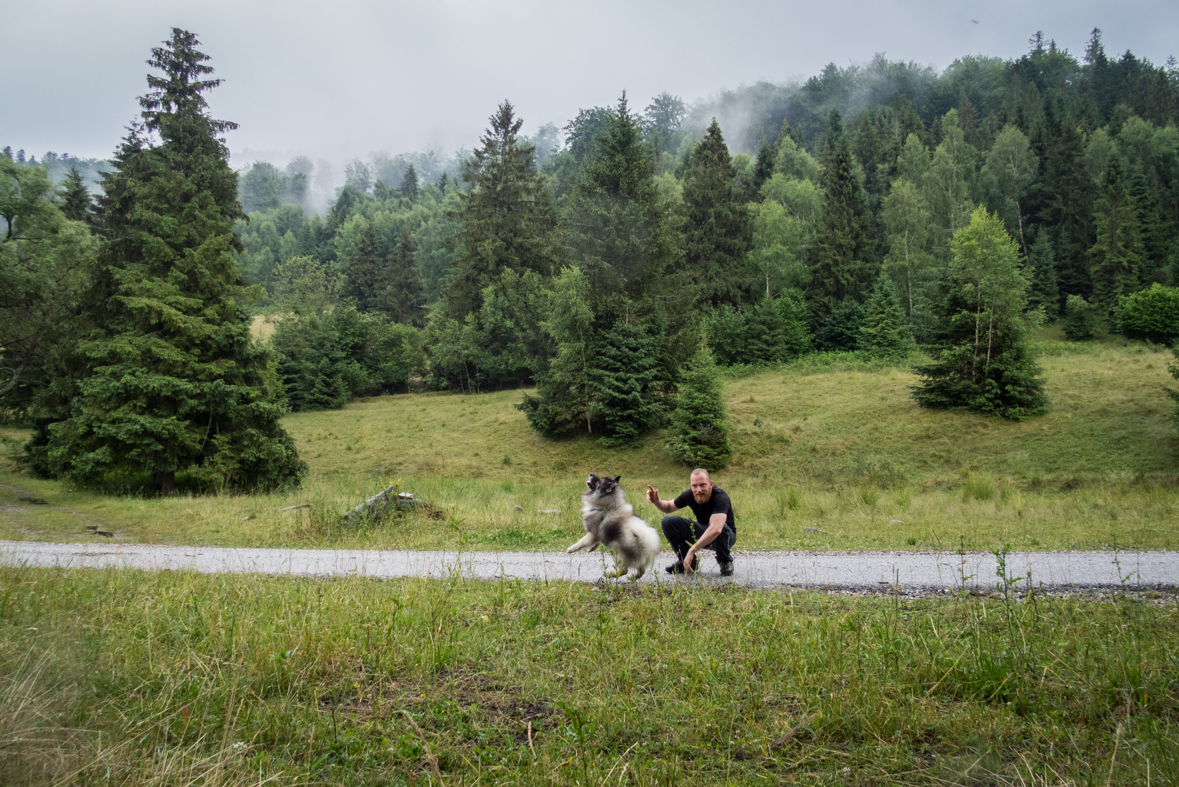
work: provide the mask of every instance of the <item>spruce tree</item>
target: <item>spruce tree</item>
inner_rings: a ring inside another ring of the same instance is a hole
[[[74,221],[79,221],[89,224],[93,223],[93,201],[80,173],[76,166],[71,166],[60,190],[60,204],[63,215],[68,219]]]
[[[735,172],[719,126],[714,118],[702,141],[692,150],[683,185],[683,195],[686,218],[684,225],[685,266],[697,278],[699,301],[716,305],[724,302],[736,305],[748,299],[753,288],[745,269],[745,261],[752,238],[752,224],[743,196],[734,184]]]
[[[815,242],[815,266],[811,284],[811,299],[817,322],[823,325],[839,303],[847,299],[862,301],[876,276],[877,269],[870,245],[868,229],[867,198],[860,180],[858,168],[847,137],[840,126],[838,112],[832,110],[823,174],[824,198],[822,213]]]
[[[594,433],[592,408],[594,400],[592,369],[595,346],[594,317],[591,307],[588,280],[583,269],[572,267],[563,270],[553,281],[547,297],[542,328],[556,345],[556,351],[548,367],[537,376],[537,398],[526,395],[517,408],[524,412],[532,428],[549,438],[565,436],[584,429],[588,433]]]
[[[401,185],[398,190],[400,196],[412,201],[417,199],[419,192],[419,181],[415,166],[411,163],[406,170]]]
[[[424,323],[424,295],[416,265],[416,246],[408,230],[403,230],[397,244],[390,253],[388,264],[388,282],[384,296],[384,310],[394,322],[421,327]]]
[[[1050,102],[1045,110],[1043,130],[1039,134],[1046,139],[1046,153],[1042,155],[1044,203],[1038,218],[1052,233],[1060,289],[1063,295],[1075,294],[1089,297],[1092,289],[1088,251],[1092,246],[1092,184],[1084,163],[1084,141],[1075,121]]]
[[[710,352],[705,348],[694,357],[683,372],[675,405],[665,439],[664,448],[671,456],[689,467],[702,467],[712,471],[722,469],[728,465],[732,452],[720,377]]]
[[[1018,247],[998,217],[979,207],[972,215],[969,224],[954,235],[949,272],[950,293],[948,321],[950,326],[949,344],[932,363],[917,368],[923,380],[911,390],[919,406],[934,408],[963,408],[1017,420],[1044,412],[1047,406],[1043,380],[1027,346],[1023,314],[1028,286],[1025,271],[1021,270]]]
[[[590,375],[590,386],[594,393],[593,420],[601,422],[605,434],[598,441],[608,447],[634,446],[645,432],[662,424],[667,411],[663,399],[665,384],[658,344],[645,329],[632,323],[619,322],[602,337]]]
[[[743,196],[747,202],[760,201],[760,192],[763,185],[774,173],[774,167],[775,149],[769,142],[763,139],[760,146],[755,160],[748,192]]]
[[[1093,301],[1107,323],[1112,324],[1118,299],[1138,289],[1141,245],[1137,212],[1124,182],[1119,156],[1111,156],[1107,169],[1102,195],[1095,206],[1094,219],[1097,230],[1097,243],[1089,250],[1093,288]]]
[[[503,270],[534,271],[543,275],[552,275],[557,261],[556,236],[557,220],[555,211],[542,177],[533,168],[534,146],[524,142],[519,134],[523,121],[515,116],[513,106],[505,100],[490,119],[490,126],[481,138],[481,144],[464,165],[462,180],[470,186],[469,193],[460,193],[461,208],[451,217],[461,222],[462,229],[457,239],[465,253],[454,261],[453,272],[445,292],[450,316],[460,320],[481,307],[483,289],[498,279]]]
[[[221,135],[236,125],[209,117],[204,93],[218,85],[194,34],[175,28],[171,38],[153,51],[149,64],[161,73],[148,75],[149,93],[140,99],[142,114],[114,158],[115,170],[103,177],[102,220],[107,237],[98,282],[89,300],[91,330],[75,351],[79,373],[66,420],[52,428],[49,455],[56,469],[92,486],[151,473],[161,494],[174,492],[177,474],[186,470],[199,485],[243,489],[270,489],[299,480],[306,471],[291,440],[278,423],[286,408],[269,351],[252,340],[246,306],[261,295],[239,277],[235,255],[242,247],[233,234],[233,222],[243,216],[237,201],[237,180]],[[146,134],[158,135],[159,144],[149,145]]]
[[[1057,279],[1052,240],[1047,231],[1041,228],[1032,246],[1029,260],[1031,281],[1028,297],[1028,309],[1041,308],[1047,320],[1055,320],[1061,312],[1060,295]]]
[[[582,169],[580,181],[570,200],[565,223],[565,247],[570,249],[573,261],[587,273],[597,322],[606,329],[620,318],[625,321],[639,313],[646,315],[655,306],[651,301],[657,282],[665,297],[671,283],[665,276],[677,253],[654,178],[654,164],[637,118],[630,113],[624,93],[616,109],[609,112],[604,132],[596,138],[590,158]]]
[[[367,221],[361,233],[360,241],[345,273],[345,282],[344,294],[355,302],[357,309],[363,312],[375,312],[383,305],[389,282],[388,272],[378,254],[375,227],[373,221]]]
[[[898,300],[894,284],[886,274],[882,273],[878,279],[865,307],[865,318],[860,330],[858,348],[872,356],[883,358],[893,358],[905,356],[916,347],[905,321],[905,314]]]

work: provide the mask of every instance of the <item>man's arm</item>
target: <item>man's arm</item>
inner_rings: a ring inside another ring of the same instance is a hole
[[[660,499],[658,491],[648,484],[646,492],[647,500],[659,510],[664,513],[669,514],[678,510],[673,501],[665,501]]]
[[[720,535],[727,521],[727,513],[713,513],[709,519],[708,527],[696,542],[688,550],[684,559],[684,568],[687,574],[694,573],[692,567],[697,552],[703,549]]]

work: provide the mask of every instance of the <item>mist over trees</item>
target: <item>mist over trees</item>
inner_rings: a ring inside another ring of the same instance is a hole
[[[530,138],[509,100],[489,109],[487,130],[470,152],[374,154],[336,166],[301,156],[283,165],[254,161],[235,175],[211,148],[219,176],[203,180],[192,197],[217,206],[218,260],[233,259],[235,280],[191,294],[127,289],[150,256],[163,282],[182,270],[143,251],[170,242],[163,230],[137,228],[134,243],[120,224],[130,199],[165,201],[160,189],[175,162],[159,127],[133,132],[109,163],[4,149],[0,212],[7,221],[1,284],[5,407],[16,417],[76,423],[61,403],[120,351],[119,321],[98,315],[114,299],[157,299],[164,313],[220,309],[241,341],[239,314],[263,314],[276,325],[269,349],[234,350],[274,369],[256,381],[278,407],[302,410],[338,407],[355,395],[428,388],[466,392],[535,386],[519,406],[533,428],[550,438],[587,434],[610,445],[632,445],[651,429],[671,425],[676,456],[728,456],[723,431],[701,426],[717,413],[711,367],[783,363],[817,350],[900,360],[924,352],[914,396],[925,407],[961,407],[1011,418],[1033,417],[1048,405],[1028,337],[1034,327],[1060,318],[1070,339],[1111,331],[1171,342],[1179,257],[1179,68],[1106,52],[1096,29],[1080,58],[1037,33],[1017,60],[966,56],[943,71],[877,56],[865,66],[828,67],[802,84],[745,86],[690,105],[673,94],[582,109],[562,126],[546,122]],[[45,472],[76,472],[45,440],[75,427],[46,426],[33,456]],[[96,203],[90,182],[99,168],[108,170]],[[88,330],[81,355],[64,351]],[[127,318],[125,335],[152,330]]]

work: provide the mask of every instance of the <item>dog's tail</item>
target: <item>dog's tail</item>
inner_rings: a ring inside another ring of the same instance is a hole
[[[642,544],[644,559],[644,568],[648,570],[653,567],[658,557],[660,550],[660,540],[658,532],[640,519],[641,526],[635,528],[638,541]]]

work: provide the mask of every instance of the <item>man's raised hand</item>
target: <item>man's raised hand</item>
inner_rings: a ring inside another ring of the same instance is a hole
[[[652,485],[648,484],[647,486],[646,495],[648,501],[652,504],[657,504],[659,501],[659,497],[658,490],[654,489]]]

